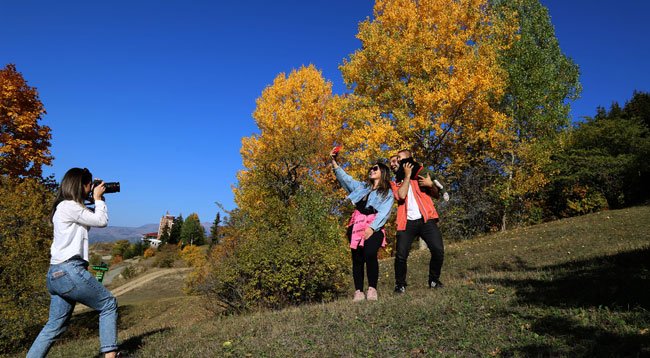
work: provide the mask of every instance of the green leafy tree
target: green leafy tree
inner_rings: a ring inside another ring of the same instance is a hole
[[[52,229],[49,220],[50,209],[54,194],[37,179],[28,178],[20,180],[0,175],[0,324],[0,352],[10,352],[22,348],[33,340],[47,319],[49,299],[46,288],[45,277],[49,264]]]
[[[627,119],[623,118],[626,109],[614,104],[609,112],[599,109],[597,116],[577,125],[570,133],[563,150],[559,151],[549,169],[556,173],[551,184],[548,201],[554,212],[562,216],[578,215],[606,208],[619,208],[644,202],[650,199],[647,183],[650,173],[650,165],[647,159],[650,155],[650,131],[638,117]]]
[[[181,240],[181,233],[184,221],[182,214],[180,214],[180,215],[174,218],[172,228],[171,226],[168,243],[171,244],[178,244]]]
[[[195,245],[199,246],[205,244],[205,230],[201,224],[197,213],[192,213],[185,220],[183,224],[181,232],[180,239],[183,245]]]
[[[496,105],[499,111],[512,118],[511,141],[502,151],[498,161],[504,175],[494,178],[493,183],[487,190],[500,193],[501,230],[505,230],[510,215],[516,215],[518,210],[525,207],[524,202],[527,198],[540,192],[549,179],[543,169],[550,161],[554,139],[560,131],[568,126],[570,122],[569,114],[571,101],[577,99],[581,89],[578,66],[562,52],[547,10],[538,0],[491,0],[496,18],[507,19],[515,13],[518,25],[517,37],[510,47],[504,48],[499,52],[499,64],[507,73],[507,80],[504,94]]]
[[[126,240],[119,240],[114,243],[112,249],[111,248],[111,253],[113,257],[118,256],[122,256],[122,258],[128,258],[124,256],[127,252],[131,243],[129,242],[131,241],[124,239]]]

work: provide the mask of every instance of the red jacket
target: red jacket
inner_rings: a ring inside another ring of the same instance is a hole
[[[423,218],[424,222],[432,219],[436,219],[439,217],[434,205],[431,197],[425,192],[421,191],[417,180],[410,180],[411,189],[414,195]],[[397,230],[401,231],[406,229],[407,217],[407,199],[400,199],[398,193],[399,186],[394,182],[391,182],[391,186],[395,199],[398,204],[397,215]]]

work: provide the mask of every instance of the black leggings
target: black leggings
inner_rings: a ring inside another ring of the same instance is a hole
[[[364,246],[358,246],[357,249],[351,249],[352,264],[353,278],[356,291],[357,290],[363,291],[364,285],[364,262],[367,268],[368,286],[376,289],[378,280],[379,272],[377,253],[384,239],[384,233],[381,231],[377,231],[369,238],[364,242]]]

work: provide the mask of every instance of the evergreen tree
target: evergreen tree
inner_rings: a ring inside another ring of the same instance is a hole
[[[219,227],[221,220],[219,211],[216,215],[215,219],[212,226],[210,230],[210,244],[211,246],[218,243],[219,241]]]
[[[180,216],[175,217],[174,221],[173,219],[173,224],[171,228],[168,243],[171,244],[177,244],[180,242],[181,232],[184,221],[182,214],[178,215]]]
[[[160,239],[162,243],[168,243],[170,239],[170,230],[169,225],[165,225],[162,230],[161,234]]]

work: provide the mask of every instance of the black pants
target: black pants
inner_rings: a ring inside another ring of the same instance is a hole
[[[367,269],[368,285],[370,287],[377,288],[379,272],[377,253],[384,239],[384,234],[382,231],[378,231],[365,241],[363,247],[359,246],[355,249],[351,249],[352,264],[353,278],[356,291],[357,290],[363,291],[364,287],[364,262]]]
[[[401,286],[406,286],[407,262],[410,248],[415,237],[419,236],[425,241],[431,254],[429,266],[429,282],[439,280],[444,259],[444,247],[441,233],[433,219],[425,223],[422,218],[417,220],[407,220],[406,229],[402,231],[397,231],[397,250],[394,264],[396,285]]]

